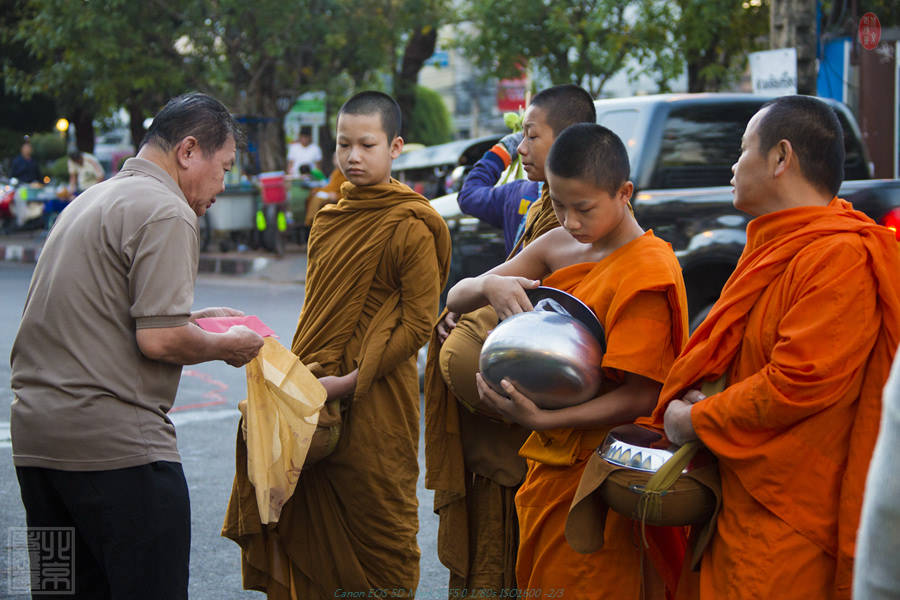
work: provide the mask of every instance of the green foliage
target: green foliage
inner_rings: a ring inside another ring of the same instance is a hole
[[[453,130],[451,117],[440,95],[433,90],[420,86],[415,87],[415,105],[413,111],[412,122],[408,135],[408,142],[429,145],[439,144],[452,141],[453,137]]]
[[[766,48],[769,29],[769,0],[757,3],[739,2],[732,0],[677,0],[679,15],[674,27],[678,48],[688,66],[689,92],[717,91],[732,83],[740,76],[746,65],[748,53]]]
[[[42,163],[62,157],[66,156],[66,145],[64,137],[58,132],[46,132],[32,135],[30,139],[33,149],[34,157]]]
[[[883,29],[900,25],[900,5],[894,0],[858,0],[855,15],[852,13],[850,0],[823,0],[821,11],[823,16],[822,25],[822,33],[829,34],[857,36],[859,18],[866,13],[871,12],[877,16]]]
[[[18,155],[23,140],[23,136],[20,132],[5,128],[0,127],[0,160],[6,159],[10,159]]]
[[[532,69],[547,76],[554,84],[573,83],[582,86],[595,96],[600,95],[607,81],[626,66],[629,58],[639,59],[658,56],[656,72],[665,81],[677,74],[678,61],[671,55],[672,35],[670,29],[674,14],[670,3],[653,0],[562,0],[523,2],[519,0],[472,0],[463,9],[463,18],[473,25],[458,36],[457,42],[480,68],[498,77],[516,76],[519,65],[527,61]]]
[[[13,0],[15,16],[0,23],[0,38],[4,43],[24,50],[28,60],[13,60],[7,56],[2,57],[3,78],[6,90],[27,102],[40,94],[55,99],[60,112],[74,122],[90,124],[92,118],[104,116],[123,106],[140,113],[153,113],[169,97],[184,90],[194,70],[175,49],[174,43],[185,26],[180,14],[161,2],[127,2],[123,0],[94,0],[82,2],[63,0]]]
[[[53,161],[44,171],[44,175],[48,176],[52,179],[61,182],[68,182],[69,177],[68,168],[68,159],[65,155]]]

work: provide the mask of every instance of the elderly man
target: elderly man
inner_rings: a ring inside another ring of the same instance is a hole
[[[173,404],[183,365],[220,359],[237,368],[255,357],[263,338],[244,326],[220,334],[208,333],[194,323],[199,317],[243,314],[229,307],[191,311],[198,260],[197,217],[203,215],[224,187],[224,174],[233,166],[238,129],[225,106],[205,94],[189,94],[171,100],[154,119],[136,158],[128,160],[119,174],[82,194],[67,208],[48,237],[34,273],[11,356],[13,401],[10,412],[13,455],[29,528],[69,528],[73,533],[74,591],[77,598],[187,598],[190,519],[188,492],[177,449],[174,426],[166,414]],[[40,578],[31,584],[35,595],[52,589]]]
[[[836,196],[842,180],[844,155],[842,128],[831,107],[816,98],[789,95],[765,105],[748,123],[733,178],[735,207],[755,217],[748,225],[745,250],[718,301],[672,367],[653,418],[678,445],[698,437],[719,460],[723,499],[714,535],[702,558],[700,578],[700,598],[850,599],[857,529],[867,468],[878,431],[882,392],[900,336],[900,261],[893,232],[878,225]],[[702,382],[724,378],[724,390],[706,397],[697,390]]]

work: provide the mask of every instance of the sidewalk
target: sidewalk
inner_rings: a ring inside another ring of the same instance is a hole
[[[280,258],[272,253],[260,250],[235,251],[229,252],[209,252],[200,254],[198,270],[200,274],[233,277],[240,279],[255,279],[279,283],[304,283],[306,270],[306,246],[288,243],[284,255]],[[44,232],[34,231],[0,235],[0,261],[6,261],[32,264],[37,262],[44,241]]]

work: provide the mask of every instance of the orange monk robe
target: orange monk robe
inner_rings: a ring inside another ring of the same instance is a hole
[[[462,316],[444,344],[440,343],[436,331],[432,331],[425,371],[425,425],[426,487],[435,490],[434,510],[439,516],[437,548],[439,559],[450,571],[450,597],[461,598],[466,595],[484,598],[493,591],[497,597],[515,587],[515,562],[518,545],[518,524],[513,497],[525,474],[525,461],[517,453],[528,432],[520,427],[498,423],[469,411],[459,403],[441,373],[441,361],[454,361],[453,367],[462,369],[461,364],[472,364],[470,378],[465,384],[474,394],[478,354],[487,334],[497,323],[496,313],[488,306]],[[549,187],[545,184],[540,198],[529,208],[523,233],[513,253],[549,230],[559,226],[549,198]]]
[[[419,399],[415,357],[428,335],[449,270],[450,240],[446,225],[427,200],[393,179],[390,184],[362,187],[344,184],[340,203],[324,208],[316,219],[310,237],[306,295],[292,349],[305,363],[319,362],[327,375],[343,375],[359,367],[358,383],[334,454],[303,470],[293,497],[286,503],[275,527],[260,527],[252,486],[246,478],[246,463],[241,464],[242,441],[239,436],[237,474],[223,533],[242,545],[244,588],[266,591],[270,598],[332,599],[338,593],[380,593],[384,590],[408,590],[403,597],[412,597],[418,581],[417,502]]]
[[[326,199],[317,196],[317,192],[323,192],[340,196],[341,187],[347,180],[343,173],[339,168],[335,167],[330,174],[328,182],[322,187],[311,189],[306,201],[304,222],[307,227],[311,227],[314,217],[322,207],[329,203]]]
[[[666,382],[658,406],[649,422],[661,429],[667,403],[698,383],[727,374],[728,388],[692,406],[691,421],[701,441],[718,457],[722,483],[722,506],[715,534],[701,562],[701,598],[850,599],[855,539],[867,469],[879,428],[880,397],[900,335],[900,261],[893,232],[877,225],[837,197],[826,207],[801,207],[768,214],[750,221],[744,254],[709,315],[693,335]]]
[[[529,458],[529,472],[516,497],[521,536],[518,556],[517,577],[519,588],[526,590],[563,590],[555,596],[580,600],[593,599],[638,600],[641,596],[641,564],[640,533],[633,521],[611,512],[607,517],[603,548],[591,554],[578,554],[567,543],[564,532],[567,515],[586,464],[592,452],[603,442],[609,427],[595,429],[567,429],[533,433],[519,453]],[[544,280],[542,284],[569,292],[588,304],[600,320],[607,335],[607,348],[602,364],[605,379],[613,385],[622,383],[625,371],[662,382],[687,338],[687,301],[680,267],[669,244],[655,237],[651,231],[618,249],[600,262],[578,264],[558,270]],[[662,582],[646,560],[644,564],[646,599],[663,597]]]

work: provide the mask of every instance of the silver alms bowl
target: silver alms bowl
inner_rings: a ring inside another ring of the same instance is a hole
[[[654,473],[674,455],[678,447],[672,446],[665,448],[653,447],[663,437],[659,434],[636,425],[631,424],[616,427],[610,431],[602,445],[597,449],[597,453],[610,464],[648,473]],[[684,469],[682,473],[687,473],[698,468],[708,465],[711,461],[710,455],[706,452],[699,452]]]
[[[506,394],[500,385],[501,379],[508,378],[527,396],[543,409],[557,409],[582,403],[598,395],[602,381],[601,363],[604,351],[601,325],[589,308],[572,296],[551,288],[539,288],[529,293],[536,310],[514,315],[501,322],[486,339],[481,350],[479,365],[483,379],[498,393]]]

